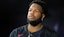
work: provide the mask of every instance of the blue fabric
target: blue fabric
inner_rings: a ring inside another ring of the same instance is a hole
[[[40,37],[40,33],[38,33],[37,37]]]

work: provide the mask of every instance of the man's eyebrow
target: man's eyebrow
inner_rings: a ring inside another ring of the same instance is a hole
[[[35,9],[35,10],[39,10],[40,12],[40,9],[36,8]],[[32,8],[27,9],[30,10],[32,10]]]

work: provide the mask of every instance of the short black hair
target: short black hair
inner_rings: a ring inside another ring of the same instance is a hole
[[[35,3],[41,6],[43,11],[45,11],[43,13],[47,16],[45,17],[49,16],[48,12],[48,8],[46,3],[43,1],[33,1],[29,4],[29,8],[33,3]]]

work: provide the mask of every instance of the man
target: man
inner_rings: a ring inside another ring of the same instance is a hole
[[[52,31],[49,29],[43,24],[42,25],[43,19],[44,19],[48,16],[47,11],[47,7],[45,3],[46,2],[40,1],[34,1],[30,3],[27,17],[28,24],[18,28],[14,29],[11,33],[9,37],[58,37],[56,33],[53,31]]]

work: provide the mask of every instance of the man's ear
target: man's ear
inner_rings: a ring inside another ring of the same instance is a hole
[[[45,18],[45,14],[42,14],[42,19],[44,19]]]
[[[42,22],[45,17],[45,14],[42,14],[42,20],[41,18]]]

